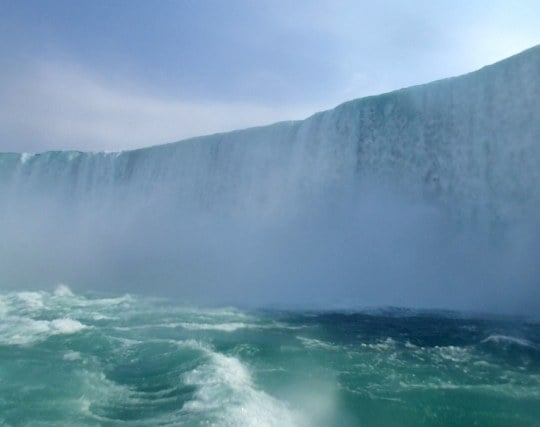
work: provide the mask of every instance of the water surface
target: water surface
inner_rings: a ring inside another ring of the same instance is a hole
[[[185,307],[182,303],[127,295],[117,297],[74,294],[63,285],[54,292],[16,292],[0,294],[0,424],[10,426],[68,425],[89,426],[141,425],[234,426],[467,426],[540,426],[540,324],[522,319],[474,316],[445,312],[425,312],[391,309],[357,312],[250,311],[233,308],[206,309]]]

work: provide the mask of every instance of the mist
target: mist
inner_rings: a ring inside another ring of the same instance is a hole
[[[143,200],[134,197],[119,201],[82,201],[71,207],[50,199],[34,197],[13,204],[2,215],[2,240],[0,246],[0,276],[5,288],[50,289],[63,282],[80,292],[134,293],[173,298],[185,304],[314,309],[353,309],[378,306],[433,308],[513,313],[533,313],[538,309],[540,268],[537,262],[540,239],[538,222],[507,228],[481,230],[458,223],[436,205],[403,194],[403,189],[376,182],[359,182],[354,180],[324,187],[307,196],[289,199],[287,204],[272,212],[244,208],[240,210],[225,208],[210,210],[199,207],[178,205],[168,194],[154,194]]]

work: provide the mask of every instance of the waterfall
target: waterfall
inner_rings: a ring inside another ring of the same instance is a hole
[[[135,258],[160,270],[164,263],[175,266],[166,274],[144,276],[146,280],[171,282],[217,283],[221,274],[230,282],[265,281],[273,274],[261,274],[261,267],[239,267],[240,261],[229,259],[228,246],[242,255],[259,254],[251,263],[270,258],[269,246],[282,253],[291,245],[296,266],[286,266],[288,272],[312,268],[335,252],[315,248],[315,255],[306,255],[314,245],[335,244],[338,257],[367,250],[345,236],[406,251],[395,239],[409,239],[432,229],[416,227],[436,216],[437,244],[459,229],[481,230],[488,236],[501,229],[512,235],[527,235],[525,244],[520,236],[517,253],[508,241],[492,243],[512,251],[512,263],[527,253],[525,265],[518,263],[525,276],[494,270],[492,257],[466,280],[460,277],[458,295],[470,280],[490,284],[498,274],[497,290],[513,280],[539,285],[540,273],[528,260],[540,246],[538,236],[540,206],[540,45],[520,54],[466,75],[352,101],[302,120],[189,139],[174,143],[124,152],[84,152],[0,153],[0,229],[4,229],[4,261],[0,265],[5,277],[20,277],[21,262],[27,266],[29,247],[36,247],[32,261],[46,277],[64,276],[61,260],[42,256],[43,245],[55,235],[64,258],[100,235],[109,237],[99,247],[113,248],[98,266],[109,273],[125,269],[121,260],[115,268],[107,264],[123,249],[122,240],[131,247],[144,246]],[[325,269],[325,287],[333,276],[347,284],[341,291],[345,300],[372,279],[378,285],[398,280],[418,263],[403,256],[389,278],[357,268],[358,260],[348,260]],[[390,234],[380,238],[364,238],[369,229],[381,228],[381,216],[388,219]],[[436,275],[452,275],[451,269],[435,268],[421,277],[423,293]],[[133,230],[147,227],[157,238],[136,237]],[[278,256],[264,268],[270,269],[287,262],[287,257]],[[421,240],[419,252],[426,255],[434,243]],[[378,265],[390,256],[384,249],[372,262]],[[114,273],[114,279],[135,283],[137,279]],[[392,303],[408,303],[409,299],[397,296],[388,299]],[[316,275],[297,275],[300,281],[316,281]],[[227,292],[238,293],[246,287],[227,287]],[[399,230],[413,227],[416,231],[410,235]],[[75,268],[65,276],[78,279]],[[87,280],[105,280],[106,273]],[[457,258],[466,259],[471,246]],[[440,224],[453,224],[440,233]],[[412,273],[405,281],[415,282],[416,276]],[[183,235],[191,242],[179,245]],[[76,257],[69,262],[87,264]],[[22,237],[30,228],[32,237]],[[215,251],[219,256],[204,258]],[[95,223],[103,224],[95,233]]]

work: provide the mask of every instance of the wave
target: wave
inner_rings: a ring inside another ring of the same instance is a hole
[[[201,323],[196,323],[180,322],[182,323],[173,324],[169,327],[176,327],[178,326],[188,330],[194,330],[192,331],[200,330],[211,331],[234,332],[240,329],[258,328],[260,325],[249,324],[237,322],[217,324]]]
[[[301,341],[304,346],[305,347],[309,349],[318,348],[326,350],[339,350],[343,347],[341,347],[337,345],[331,344],[321,340],[299,336],[295,337]]]
[[[389,337],[381,341],[374,343],[361,343],[360,345],[362,348],[374,350],[379,351],[384,351],[395,348],[397,343],[394,339],[393,339]]]
[[[63,284],[58,284],[54,291],[54,295],[56,296],[63,297],[73,297],[74,295],[70,288],[67,285]]]
[[[267,427],[296,426],[300,424],[298,417],[282,402],[255,387],[249,371],[237,358],[216,352],[201,344],[195,344],[200,348],[204,349],[208,358],[207,362],[184,375],[183,380],[186,384],[196,386],[196,391],[192,400],[184,404],[182,411],[187,413],[204,414],[212,413],[216,424],[226,426]]]
[[[505,383],[501,384],[465,384],[448,381],[446,382],[438,380],[440,381],[427,381],[419,383],[409,382],[401,382],[400,387],[404,389],[411,389],[435,391],[438,390],[465,390],[471,392],[500,395],[501,396],[510,397],[514,399],[536,399],[540,398],[540,393],[539,389],[531,389],[530,387],[518,386],[514,384]]]
[[[504,335],[500,334],[494,334],[489,336],[481,341],[482,344],[488,344],[488,343],[500,345],[505,345],[520,346],[518,347],[537,349],[538,345],[526,339],[517,337]]]
[[[0,327],[0,345],[29,345],[46,340],[50,337],[57,335],[62,335],[75,334],[89,327],[76,320],[69,318],[60,318],[52,320],[36,320],[29,318],[14,316],[2,318],[2,323]]]

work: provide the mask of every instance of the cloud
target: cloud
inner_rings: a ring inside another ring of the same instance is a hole
[[[37,151],[51,149],[117,150],[174,141],[187,137],[305,117],[314,112],[332,107],[344,101],[469,72],[519,52],[540,42],[540,2],[523,0],[519,7],[501,0],[414,2],[383,0],[374,4],[349,0],[335,2],[321,0],[314,2],[261,1],[255,5],[250,2],[163,3],[159,6],[118,2],[105,8],[94,4],[13,4],[0,18],[0,28],[5,30],[0,44],[0,151]]]
[[[262,103],[245,103],[204,102],[163,97],[126,84],[119,85],[77,66],[47,62],[39,62],[18,73],[13,72],[1,79],[0,86],[3,95],[0,100],[0,151],[39,151],[55,149],[96,150],[119,150],[146,146],[175,141],[189,137],[272,123],[278,121],[304,118],[315,111],[313,107],[266,105]]]

